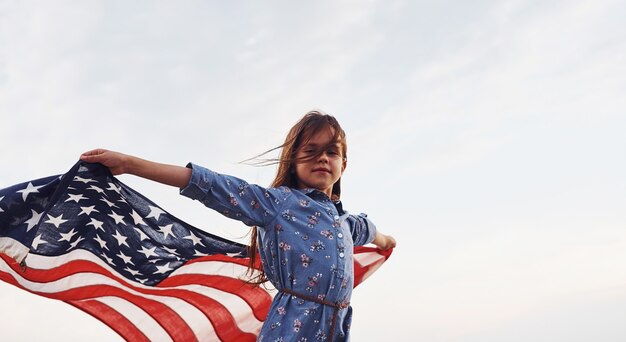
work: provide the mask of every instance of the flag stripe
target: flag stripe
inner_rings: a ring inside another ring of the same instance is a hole
[[[117,332],[117,333],[128,341],[140,342],[159,341],[164,341],[171,340],[165,331],[155,323],[150,329],[146,329],[146,335],[130,320],[138,320],[140,317],[144,320],[139,320],[143,326],[148,325],[148,321],[155,322],[152,318],[146,314],[141,310],[136,310],[133,312],[130,310],[126,310],[125,315],[114,309],[115,305],[113,303],[120,299],[113,297],[102,297],[96,300],[78,301],[70,301],[69,303],[74,306],[97,318]],[[157,332],[163,332],[158,335]]]
[[[192,275],[185,275],[169,277],[160,283],[157,287],[166,286],[175,286],[195,284],[201,284],[224,291],[236,293],[254,309],[254,314],[257,319],[264,320],[271,304],[272,298],[262,287],[254,287],[247,285],[239,280],[216,275],[190,274]]]
[[[256,333],[263,322],[257,319],[254,315],[252,308],[243,300],[238,296],[228,292],[223,291],[213,288],[201,285],[184,285],[177,288],[182,288],[216,300],[226,307],[228,310],[234,317],[238,323],[240,329],[245,332]]]

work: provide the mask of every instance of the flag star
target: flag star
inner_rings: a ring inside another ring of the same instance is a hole
[[[118,202],[127,203],[126,198],[122,196],[120,196],[120,200],[119,198]]]
[[[169,248],[164,246],[161,248],[165,250],[168,252],[173,255],[178,255],[180,254],[176,251],[177,250],[173,248]]]
[[[151,255],[158,257],[158,255],[156,252],[155,254],[156,246],[149,249],[144,246],[141,246],[141,250],[138,250],[139,253],[143,253],[148,259]]]
[[[64,241],[70,242],[72,237],[77,233],[73,227],[68,233],[60,233],[61,237],[57,242]]]
[[[150,212],[146,217],[146,218],[150,218],[153,217],[158,221],[161,214],[165,214],[165,213],[161,208],[152,206],[149,206],[150,210]]]
[[[128,267],[127,266],[124,270],[128,271],[130,273],[134,276],[137,276],[135,275],[140,274],[140,272],[135,270],[133,270]]]
[[[94,190],[98,192],[99,193],[104,193],[104,190],[101,188],[94,185],[92,185],[86,190]]]
[[[95,210],[95,205],[91,205],[93,206],[85,207],[81,207],[81,212],[77,215],[79,216],[83,214],[87,214],[89,217],[91,213],[95,211],[95,212],[99,212],[96,208]]]
[[[113,211],[110,212],[112,213],[107,215],[109,216],[115,220],[116,224],[126,224],[123,220],[124,217],[123,216],[118,214]]]
[[[161,266],[155,265],[157,269],[156,274],[163,274],[168,272],[172,270],[174,270],[173,269],[169,267],[169,263],[167,263]]]
[[[18,193],[22,193],[23,202],[24,201],[26,201],[27,196],[31,193],[38,193],[39,191],[38,189],[42,187],[43,187],[43,185],[39,186],[33,186],[32,182],[29,182],[26,188],[17,191]]]
[[[95,240],[100,244],[100,248],[106,249],[109,250],[107,246],[106,245],[106,241],[101,239],[98,234],[97,236],[93,239]]]
[[[119,195],[121,191],[121,187],[117,187],[114,183],[110,182],[108,183],[109,187],[105,189],[117,192]]]
[[[150,262],[154,264],[157,264],[155,263],[159,262],[163,260],[161,258],[157,258],[157,259],[148,260],[148,262]]]
[[[227,253],[226,252],[227,256],[232,257],[237,257],[242,255],[241,252],[236,252],[238,253]]]
[[[43,214],[43,212],[39,213],[38,214],[35,210],[31,209],[32,217],[28,220],[24,222],[27,223],[27,227],[26,231],[28,232],[31,229],[38,224]]]
[[[91,222],[87,223],[86,226],[92,225],[93,226],[97,229],[100,229],[104,231],[104,228],[102,226],[104,222],[94,219],[96,218],[91,218]]]
[[[135,227],[134,229],[137,231],[140,236],[140,241],[142,241],[146,239],[150,239],[149,238],[140,228]]]
[[[123,260],[125,264],[129,264],[134,265],[134,263],[130,260],[133,259],[129,256],[127,256],[122,252],[120,250],[120,253],[116,255],[119,257]]]
[[[203,253],[195,249],[194,248],[194,252],[195,252],[193,256],[200,257],[209,255],[207,253]]]
[[[143,224],[146,225],[141,216],[134,210],[133,209],[131,215],[135,223],[135,225]]]
[[[190,231],[190,235],[182,238],[192,240],[194,246],[197,244],[204,246],[200,238],[199,238],[194,234]]]
[[[116,230],[116,234],[113,235],[113,236],[117,241],[119,246],[121,246],[123,244],[127,246],[128,247],[130,247],[126,242],[127,237],[122,235],[121,234],[120,232]]]
[[[79,238],[74,241],[75,242],[70,243],[70,248],[68,248],[68,250],[71,249],[75,249],[77,247],[78,243],[84,240],[84,237],[80,236],[79,237]]]
[[[167,236],[170,235],[174,238],[176,238],[176,236],[172,233],[173,225],[174,224],[168,224],[170,225],[160,226],[158,227],[160,231],[164,234],[163,239],[167,239]]]
[[[111,202],[104,198],[99,199],[104,202],[110,207],[114,207],[119,208],[117,205],[112,202]]]
[[[3,197],[0,197],[0,201],[2,201],[3,200],[5,196],[1,196]],[[4,211],[0,206],[0,212],[4,212]]]
[[[86,199],[90,199],[81,195],[83,194],[68,194],[69,196],[69,198],[64,201],[66,202],[74,200],[77,204],[80,200]]]
[[[143,284],[149,279],[143,279],[137,278],[136,280]]]
[[[60,225],[68,221],[62,218],[63,214],[59,215],[58,217],[54,217],[48,214],[47,215],[49,219],[44,223],[50,223],[56,226],[57,230],[58,229]]]
[[[114,264],[112,259],[105,254],[106,253],[101,253],[101,256],[105,259],[106,259],[107,262],[112,265]]]
[[[85,184],[87,184],[91,182],[96,182],[95,180],[88,178],[83,178],[79,176],[75,176],[73,180],[75,181],[79,181]]]
[[[46,241],[41,238],[42,234],[40,234],[36,236],[32,243],[32,246],[34,250],[36,250],[40,244],[44,244],[48,242]]]

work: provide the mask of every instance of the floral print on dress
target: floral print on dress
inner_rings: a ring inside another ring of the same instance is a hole
[[[313,289],[316,288],[319,283],[320,279],[321,277],[322,279],[322,275],[321,273],[317,273],[316,275],[308,277],[308,286],[306,287],[306,291],[309,292],[313,292]]]
[[[255,199],[250,202],[250,207],[251,205],[252,209],[259,209],[260,207],[260,203]]]
[[[296,318],[293,323],[293,328],[294,332],[299,332],[301,327],[302,327],[302,322],[298,319]]]
[[[282,212],[282,216],[285,220],[290,221],[296,221],[296,218],[294,214],[289,211],[291,210],[286,210]]]
[[[233,194],[229,194],[229,202],[231,205],[235,207],[238,206],[238,201],[234,196]]]
[[[324,244],[321,240],[317,240],[316,242],[311,245],[310,250],[314,252],[317,252],[325,249],[325,245]]]
[[[333,235],[332,231],[328,230],[324,230],[320,231],[320,234],[329,239],[330,240],[332,240],[334,236]]]
[[[307,217],[308,221],[308,226],[309,228],[313,228],[319,223],[319,219],[322,213],[316,212],[312,215],[310,215]]]
[[[301,254],[301,257],[302,267],[306,268],[310,265],[311,259],[310,257],[305,254]]]

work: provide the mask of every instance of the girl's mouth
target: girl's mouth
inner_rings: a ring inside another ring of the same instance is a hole
[[[316,168],[312,170],[314,171],[312,172],[323,172],[330,173],[330,170],[323,168]]]

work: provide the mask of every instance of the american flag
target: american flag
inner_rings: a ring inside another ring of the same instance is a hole
[[[253,286],[246,283],[248,258],[246,246],[210,234],[181,221],[112,176],[105,166],[80,162],[64,175],[42,178],[0,190],[0,279],[32,293],[66,302],[94,316],[129,341],[254,341],[268,312],[275,290],[266,286]],[[355,252],[355,286],[370,276],[392,253],[368,247],[356,247]]]

